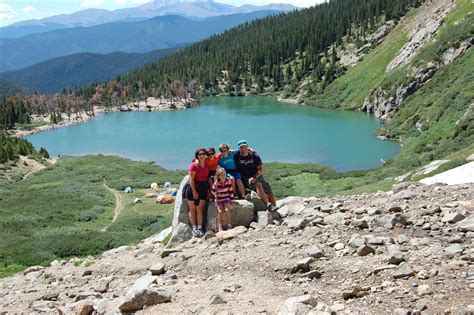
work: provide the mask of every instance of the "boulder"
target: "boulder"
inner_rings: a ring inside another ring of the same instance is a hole
[[[128,292],[119,308],[123,312],[134,312],[142,309],[146,306],[150,306],[171,301],[172,295],[171,293],[167,291],[162,289],[145,288],[138,291]]]
[[[277,211],[282,217],[285,217],[299,214],[304,211],[306,207],[305,206],[301,201],[298,202],[292,203],[286,203],[280,207]]]
[[[231,217],[231,222],[232,226],[243,226],[248,227],[254,218],[254,204],[246,200],[232,200]],[[207,227],[206,231],[213,230],[211,231],[218,232],[217,219],[217,215],[218,213],[216,204],[213,202],[209,204],[207,212]],[[228,223],[225,220],[225,214],[224,217],[224,223]]]
[[[286,300],[279,305],[276,310],[276,314],[286,315],[293,314],[305,314],[309,312],[313,308],[318,304],[315,298],[309,295],[302,295],[304,296],[292,297]]]
[[[266,226],[272,224],[273,220],[276,219],[274,213],[267,211],[261,211],[257,212],[257,222],[259,226]]]
[[[118,308],[123,312],[132,312],[137,311],[143,309],[144,306],[148,306],[171,301],[172,295],[165,290],[157,290],[149,287],[150,285],[156,282],[156,277],[149,275],[145,275],[136,280],[127,292],[122,302]]]
[[[254,205],[254,211],[267,211],[266,206],[263,202],[258,196],[256,192],[252,191],[250,193],[250,198],[247,200],[250,202]]]
[[[189,240],[193,237],[192,230],[190,226],[190,225],[180,222],[173,230],[173,232],[169,241],[167,245],[166,244],[166,248],[170,248]]]
[[[189,211],[189,207],[186,199],[182,197],[184,188],[188,182],[189,177],[188,175],[183,178],[183,179],[178,190],[176,197],[174,206],[173,219],[172,225],[174,230],[178,224],[182,222],[183,223],[189,225],[190,225],[188,213]]]

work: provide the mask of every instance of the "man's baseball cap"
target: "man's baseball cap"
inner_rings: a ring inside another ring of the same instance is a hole
[[[248,144],[246,140],[240,140],[241,141],[238,141],[237,145],[240,149],[241,146],[247,146],[248,148]]]

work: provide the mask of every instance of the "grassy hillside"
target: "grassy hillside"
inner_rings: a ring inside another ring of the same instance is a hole
[[[166,171],[149,163],[134,162],[116,157],[89,156],[81,158],[61,158],[57,164],[31,176],[24,180],[4,185],[0,189],[0,259],[0,276],[31,265],[46,264],[55,259],[96,254],[121,245],[132,243],[151,235],[170,225],[171,219],[170,212],[172,207],[154,205],[152,200],[138,205],[133,204],[130,199],[124,196],[124,212],[115,223],[110,226],[105,233],[100,230],[110,224],[114,214],[115,198],[103,185],[104,181],[111,188],[121,191],[127,186],[147,188],[152,182],[163,183],[167,181],[180,182],[183,173]]]

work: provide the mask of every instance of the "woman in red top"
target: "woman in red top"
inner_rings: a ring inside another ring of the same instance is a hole
[[[205,161],[207,157],[207,153],[205,148],[198,148],[195,153],[195,160],[189,165],[189,183],[186,187],[185,195],[189,206],[189,216],[190,222],[193,228],[193,235],[197,237],[201,237],[204,235],[203,226],[203,213],[208,194],[209,183],[208,178],[209,172],[209,168]]]

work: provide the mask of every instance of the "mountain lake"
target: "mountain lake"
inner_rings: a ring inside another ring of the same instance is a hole
[[[380,127],[380,122],[372,116],[362,112],[338,111],[281,103],[269,97],[207,97],[198,106],[192,109],[160,112],[118,112],[102,114],[85,123],[31,135],[26,138],[37,147],[45,147],[53,158],[59,155],[70,155],[77,156],[91,154],[117,155],[135,160],[152,161],[168,169],[185,169],[193,158],[196,148],[214,146],[217,152],[220,143],[229,143],[232,149],[236,149],[237,142],[241,139],[246,139],[251,147],[256,149],[264,162],[276,161],[294,163],[308,162],[331,166],[338,171],[347,171],[373,168],[382,165],[382,160],[392,159],[399,151],[400,145],[395,142],[381,140],[375,137],[375,130]]]

